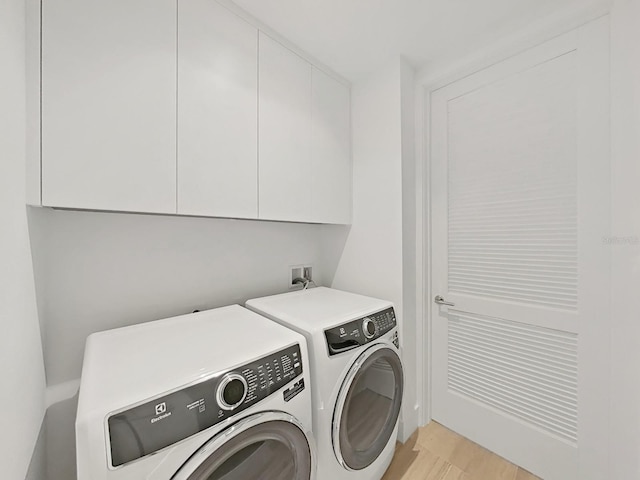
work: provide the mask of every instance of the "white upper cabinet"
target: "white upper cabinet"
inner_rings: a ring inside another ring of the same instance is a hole
[[[322,223],[336,223],[347,224],[351,222],[351,190],[352,180],[350,130],[350,92],[348,87],[314,67],[312,79],[312,139],[311,143],[312,173],[312,213],[314,221]]]
[[[120,0],[98,1],[74,0],[47,0],[42,2],[42,205],[73,208],[170,213],[176,212],[176,35],[177,13],[175,0]]]
[[[312,178],[311,157],[311,84],[312,68],[309,63],[260,31],[259,42],[259,183],[259,218],[273,220],[302,221],[313,221],[311,199]]]
[[[257,103],[258,79],[258,30],[213,0],[180,0],[178,4],[178,142],[177,169],[177,213],[196,215],[257,218],[258,210]]]
[[[350,88],[261,31],[239,14],[212,0],[46,0],[41,2],[41,24],[30,23],[32,43],[40,48],[30,48],[33,105],[29,109],[34,127],[28,182],[31,188],[30,202],[45,206],[80,209],[175,214],[322,223],[350,223],[351,217]]]

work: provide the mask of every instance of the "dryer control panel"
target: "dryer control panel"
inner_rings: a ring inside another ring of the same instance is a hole
[[[396,316],[393,307],[390,307],[381,311],[353,320],[341,325],[325,330],[325,335],[327,342],[329,356],[333,356],[363,345],[375,340],[384,335],[397,326]]]
[[[110,415],[107,419],[108,438],[110,445],[110,467],[114,468],[153,453],[200,432],[246,409],[275,392],[302,374],[303,370],[300,347],[296,344],[287,348],[237,368],[220,372],[202,382],[190,385],[128,409]],[[300,379],[282,393],[284,402],[288,402],[305,388],[304,379]]]

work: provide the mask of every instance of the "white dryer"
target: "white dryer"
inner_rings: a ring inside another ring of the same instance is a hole
[[[304,337],[240,306],[226,307],[93,334],[87,339],[76,422],[78,480],[307,480],[315,478],[315,448],[311,433],[312,418],[307,349]]]
[[[314,409],[313,431],[316,438],[318,451],[318,480],[378,480],[383,476],[393,456],[403,393],[403,368],[399,353],[397,322],[393,305],[389,302],[328,288],[321,287],[251,300],[246,303],[247,307],[305,335],[310,351],[312,390]]]

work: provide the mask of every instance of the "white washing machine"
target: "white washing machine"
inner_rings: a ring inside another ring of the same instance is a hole
[[[238,305],[226,307],[93,334],[87,339],[76,422],[78,480],[307,480],[315,478],[315,449],[312,433],[312,408],[309,384],[308,353],[304,337]]]
[[[246,303],[247,307],[303,334],[307,339],[310,353],[312,390],[314,409],[313,430],[318,450],[318,480],[377,480],[382,477],[393,457],[403,393],[403,366],[399,355],[398,330],[393,305],[389,302],[332,289],[321,287],[251,300]]]

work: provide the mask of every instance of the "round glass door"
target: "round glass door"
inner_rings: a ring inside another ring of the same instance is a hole
[[[347,469],[358,470],[365,468],[375,461],[387,445],[393,433],[399,416],[403,393],[403,372],[401,360],[393,348],[379,343],[365,351],[354,364],[341,389],[334,414],[333,435],[334,451],[340,463]]]
[[[284,414],[271,413],[259,414],[231,427],[233,433],[229,434],[222,433],[212,439],[193,455],[189,461],[178,471],[172,480],[309,480],[313,471],[310,446],[305,434],[291,416]],[[265,418],[264,414],[274,418]],[[278,415],[287,418],[278,419]]]

